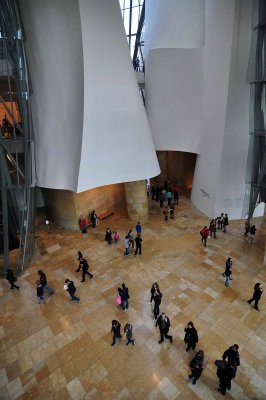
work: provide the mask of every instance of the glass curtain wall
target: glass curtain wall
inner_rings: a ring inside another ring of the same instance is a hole
[[[30,97],[29,80],[24,47],[24,38],[19,9],[18,0],[0,0],[0,134],[0,256],[0,262],[1,274],[4,275],[7,269],[11,268],[15,273],[20,274],[29,262],[34,250],[34,219],[35,215],[34,198],[35,174],[33,138],[30,109]]]
[[[266,0],[253,0],[252,25],[252,35],[247,79],[250,86],[250,136],[246,175],[246,193],[243,211],[243,217],[252,217],[257,204],[261,202],[266,202],[266,135],[265,127],[266,95],[265,87],[266,77]]]

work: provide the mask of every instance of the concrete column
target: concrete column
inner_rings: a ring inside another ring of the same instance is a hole
[[[168,180],[167,172],[168,170],[168,158],[167,151],[157,151],[157,155],[161,171],[160,175],[155,179],[158,181],[159,185],[160,184],[164,185],[164,182]]]
[[[127,210],[129,219],[135,222],[139,221],[143,222],[148,219],[148,204],[147,195],[146,180],[128,182],[124,184],[125,188],[125,193]]]

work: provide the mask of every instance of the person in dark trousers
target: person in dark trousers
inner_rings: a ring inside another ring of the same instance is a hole
[[[230,364],[234,363],[236,367],[240,366],[240,363],[239,348],[238,344],[233,344],[235,345],[230,346],[224,353],[222,357],[223,361],[227,359],[228,363]]]
[[[247,241],[251,243],[252,243],[255,237],[256,231],[257,230],[254,224],[252,226],[251,224],[248,234]]]
[[[85,282],[85,278],[86,274],[90,276],[90,280],[91,279],[93,278],[93,274],[92,274],[88,271],[89,269],[89,265],[86,259],[82,258],[80,260],[80,264],[78,269],[77,271],[78,273],[81,267],[82,271],[82,278],[81,282]]]
[[[141,236],[142,232],[142,228],[140,222],[140,220],[136,225],[135,230],[136,228],[137,235]]]
[[[222,225],[224,234],[225,232],[226,234],[226,226],[229,225],[228,215],[226,213],[223,218]]]
[[[162,192],[159,196],[160,207],[163,208],[163,204],[165,199],[165,196]]]
[[[189,365],[190,369],[191,369],[191,373],[188,378],[188,380],[194,379],[192,381],[193,386],[194,385],[195,385],[200,377],[202,373],[204,366],[204,352],[203,350],[199,350],[191,361]]]
[[[255,309],[258,311],[259,311],[258,304],[260,299],[263,292],[263,288],[261,284],[262,283],[256,283],[254,287],[254,292],[252,298],[248,300],[249,305],[250,304],[254,301],[255,301],[254,308]]]
[[[150,290],[151,294],[150,304],[152,301],[153,301],[155,292],[157,290],[159,290],[159,286],[157,282],[153,283],[153,284],[151,288],[151,292]]]
[[[170,215],[170,219],[174,219],[175,206],[176,205],[172,204],[171,203],[169,211]]]
[[[161,344],[164,340],[164,338],[169,339],[171,344],[172,342],[172,336],[168,334],[170,326],[170,322],[169,318],[164,314],[166,313],[162,313],[158,318],[156,322],[156,327],[159,326],[160,333],[161,337],[158,343]]]
[[[142,239],[140,235],[139,236],[139,233],[135,239],[136,248],[135,251],[135,257],[137,254],[139,250],[139,255],[143,254],[142,253]]]
[[[16,285],[15,286],[15,281],[16,283],[17,279],[14,274],[12,270],[8,269],[6,275],[6,281],[7,279],[10,285],[10,289],[12,289],[16,288],[18,291],[20,287]]]
[[[42,285],[40,281],[38,280],[37,279],[36,285],[37,285],[36,289],[38,301],[37,306],[41,305],[44,300],[44,290]]]
[[[93,229],[94,228],[96,227],[96,222],[98,217],[97,216],[95,212],[95,210],[93,210],[90,217]]]
[[[211,238],[212,236],[212,234],[215,239],[216,237],[216,223],[215,219],[212,219],[210,223],[209,229]]]
[[[154,321],[156,321],[160,313],[160,307],[162,296],[162,294],[159,289],[160,288],[156,289],[153,295],[154,305]]]
[[[80,300],[76,295],[75,297],[76,289],[76,288],[73,282],[68,279],[66,279],[64,289],[69,292],[70,297],[70,301],[79,302]]]
[[[41,284],[42,284],[44,290],[46,289],[48,291],[49,295],[53,295],[54,294],[54,290],[48,286],[46,277],[45,273],[41,270],[38,270],[39,279]]]
[[[185,342],[187,346],[186,351],[189,351],[191,347],[193,351],[194,349],[195,351],[196,345],[198,342],[198,336],[197,331],[194,326],[193,322],[190,321],[187,325],[185,329],[184,328],[185,333],[184,342]]]
[[[230,268],[231,269],[231,273],[232,275],[232,261],[231,257],[228,257],[226,261],[225,270],[222,274],[223,277],[225,277],[225,272],[227,268]],[[231,275],[230,278],[228,279],[232,280],[234,278],[231,278]]]
[[[224,213],[221,213],[221,216],[220,216],[216,218],[217,224],[217,229],[221,230],[223,225],[223,223]]]
[[[203,243],[206,248],[207,237],[208,238],[209,236],[209,231],[207,227],[208,226],[204,226],[200,232],[200,233],[202,240],[201,238],[202,245]]]
[[[112,320],[111,334],[112,332],[113,334],[113,340],[111,345],[112,347],[115,346],[116,342],[117,337],[118,338],[121,339],[122,337],[120,332],[121,324],[116,320]]]
[[[130,344],[135,345],[135,340],[133,338],[133,332],[132,334],[133,329],[132,325],[128,323],[127,323],[124,328],[124,331],[126,335],[127,341],[126,346]]]
[[[231,382],[234,377],[235,377],[236,373],[236,366],[234,362],[230,363],[232,364],[228,363],[223,367],[225,368],[218,367],[217,372],[217,376],[219,379],[219,385],[218,392],[221,392],[222,396],[226,394],[226,390],[230,390],[231,388]]]
[[[126,287],[124,283],[122,285],[122,290],[120,294],[122,303],[121,304],[123,310],[128,309],[129,305],[128,301],[130,297],[129,294],[128,288]]]
[[[230,284],[230,279],[232,272],[231,268],[232,264],[230,261],[226,263],[226,268],[224,273],[225,279],[225,286],[227,286],[227,288]]]
[[[112,243],[112,232],[110,228],[109,227],[106,229],[105,240],[106,241],[108,242],[108,245],[111,245]]]
[[[131,228],[127,235],[128,239],[129,239],[129,243],[132,247],[133,250],[134,248],[134,237],[132,229]]]

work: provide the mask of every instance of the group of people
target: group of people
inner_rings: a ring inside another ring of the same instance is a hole
[[[214,236],[212,237],[217,238],[216,234],[217,230],[221,230],[222,232],[226,233],[226,228],[229,224],[228,214],[220,213],[222,214],[218,217],[210,221],[209,228],[208,228],[206,224],[200,231],[202,245],[203,243],[206,248],[207,238]]]
[[[99,224],[99,218],[96,213],[94,209],[88,216],[88,217],[86,220],[82,215],[79,219],[79,227],[81,231],[82,234],[86,234],[87,232],[88,227],[91,226],[94,228]]]
[[[132,229],[131,228],[126,236],[125,235],[124,241],[124,245],[125,249],[124,256],[127,256],[126,257],[130,255],[130,248],[135,249],[135,256],[137,256],[137,254],[141,255],[142,253],[142,228],[139,220],[136,225],[135,230],[136,228],[136,237],[134,237],[134,234]],[[113,239],[115,244],[120,240],[120,236],[117,230],[113,231],[108,226],[105,233],[105,241],[107,241],[108,245],[112,245]]]
[[[173,203],[177,205],[178,205],[179,199],[179,194],[177,185],[175,185],[171,188],[169,184],[169,182],[165,181],[164,186],[155,184],[156,185],[152,185],[150,191],[152,196],[152,200],[155,200],[160,203],[160,207],[163,208],[164,202],[166,201],[169,206]]]
[[[1,133],[4,138],[8,138],[21,135],[22,133],[21,122],[15,123],[12,125],[7,117],[6,113],[4,117],[2,120],[2,122],[0,122],[0,127]]]

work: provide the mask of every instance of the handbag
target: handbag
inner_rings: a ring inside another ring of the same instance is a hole
[[[121,302],[121,296],[118,294],[117,293],[116,299],[116,303],[117,305],[121,305],[122,300]]]

